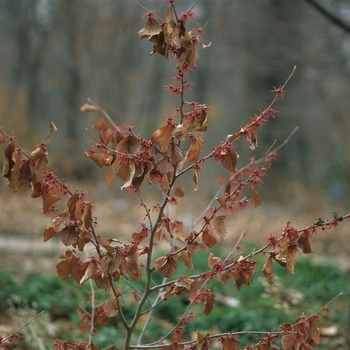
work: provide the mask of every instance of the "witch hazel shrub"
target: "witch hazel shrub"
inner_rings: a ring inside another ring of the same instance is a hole
[[[233,245],[228,239],[227,220],[243,214],[248,206],[258,207],[262,200],[259,191],[262,181],[279,148],[273,144],[262,159],[251,158],[245,165],[237,167],[238,155],[236,147],[242,139],[253,152],[258,145],[258,133],[277,112],[273,107],[276,101],[285,96],[285,87],[295,70],[295,66],[285,83],[272,89],[274,97],[270,105],[252,118],[241,128],[225,136],[209,153],[204,155],[202,150],[210,123],[210,108],[204,103],[189,101],[184,97],[191,86],[188,80],[199,59],[198,51],[211,46],[202,41],[203,27],[195,26],[189,30],[194,18],[193,6],[185,12],[178,12],[174,1],[166,1],[170,4],[162,18],[146,9],[144,27],[138,32],[139,38],[148,40],[153,48],[150,55],[158,54],[176,62],[176,73],[171,84],[165,86],[165,91],[173,97],[176,105],[172,112],[149,138],[140,135],[137,126],[120,126],[97,104],[91,100],[80,108],[82,113],[94,113],[103,115],[93,126],[98,137],[89,132],[93,140],[93,146],[84,153],[99,167],[105,169],[106,187],[119,186],[133,197],[137,197],[143,212],[138,223],[136,232],[122,233],[123,241],[105,236],[99,232],[98,219],[94,215],[94,204],[83,191],[74,191],[63,181],[59,180],[59,169],[55,172],[48,170],[48,139],[58,128],[50,121],[50,133],[30,152],[23,150],[14,136],[7,133],[4,126],[0,130],[0,141],[4,146],[3,176],[9,188],[14,192],[24,192],[42,201],[42,214],[52,216],[52,225],[43,231],[44,242],[58,235],[65,249],[56,266],[58,275],[64,282],[73,277],[78,286],[87,283],[91,283],[90,310],[84,310],[77,305],[84,341],[55,340],[53,349],[100,349],[93,341],[100,329],[114,324],[117,336],[110,338],[110,345],[104,349],[202,349],[221,348],[225,350],[251,349],[313,349],[320,343],[320,330],[317,323],[322,311],[328,310],[328,304],[312,315],[303,314],[296,320],[261,331],[234,329],[226,333],[202,331],[188,332],[188,325],[196,318],[210,318],[218,297],[210,288],[212,280],[231,285],[243,293],[250,284],[255,274],[263,275],[269,284],[274,284],[274,266],[280,265],[293,275],[298,252],[312,254],[312,240],[318,233],[338,227],[350,215],[336,216],[329,220],[319,220],[302,228],[296,228],[289,222],[281,229],[282,233],[267,236],[267,244],[246,255],[236,255],[243,233]],[[207,205],[201,216],[189,227],[177,217],[170,216],[169,206],[182,206],[182,197],[193,194],[178,184],[180,178],[191,185],[194,191],[200,191],[205,184],[200,185],[201,170],[210,171],[215,167],[223,167],[228,175],[220,178],[218,194]],[[147,199],[142,192],[145,183],[161,194],[161,202],[152,202],[154,195]],[[0,345],[8,349],[18,341],[18,336],[14,333],[9,336],[0,336]],[[197,253],[208,251],[206,267],[195,273]],[[227,242],[232,246],[226,256],[215,256],[212,248]],[[163,327],[157,312],[161,307],[163,317],[175,318],[170,329]],[[241,346],[241,334],[250,335],[253,342],[249,345]],[[258,255],[264,256],[265,262],[259,273],[256,259]],[[117,214],[114,228],[118,231]],[[177,300],[176,312],[172,306]]]

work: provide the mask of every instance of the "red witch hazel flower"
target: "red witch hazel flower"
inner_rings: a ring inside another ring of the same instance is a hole
[[[285,89],[284,91],[283,86],[279,86],[277,89],[274,85],[273,88],[275,89],[271,90],[271,92],[275,92],[277,97],[279,97],[283,98],[285,94]]]

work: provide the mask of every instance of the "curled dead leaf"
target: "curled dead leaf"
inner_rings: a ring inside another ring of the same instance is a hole
[[[80,108],[80,112],[82,113],[93,112],[98,112],[99,110],[98,108],[93,105],[86,103]]]
[[[55,124],[50,120],[49,122],[50,128],[50,132],[53,133],[57,132],[58,130]]]
[[[138,33],[140,39],[141,39],[155,35],[159,34],[161,31],[161,26],[153,16],[149,16],[144,26]]]
[[[90,150],[86,150],[85,153],[93,162],[101,168],[101,167],[110,165],[110,160],[106,155],[101,152],[97,152]]]

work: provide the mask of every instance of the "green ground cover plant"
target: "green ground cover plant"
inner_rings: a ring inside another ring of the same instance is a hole
[[[295,71],[295,67],[282,85],[272,87],[273,98],[270,104],[236,130],[229,131],[207,155],[201,155],[207,131],[210,126],[210,108],[205,103],[186,99],[191,71],[197,67],[200,48],[207,49],[211,45],[203,41],[203,27],[194,25],[194,5],[186,11],[179,12],[174,1],[168,0],[169,5],[162,17],[146,8],[144,27],[138,31],[140,39],[147,39],[153,47],[151,55],[157,54],[176,62],[173,82],[163,88],[176,100],[174,108],[152,135],[142,136],[136,126],[118,124],[92,99],[80,109],[82,113],[102,114],[93,127],[98,136],[89,131],[94,143],[85,153],[98,167],[106,169],[106,187],[119,186],[130,193],[130,199],[141,206],[143,214],[134,226],[138,228],[123,240],[107,237],[99,230],[98,219],[94,215],[95,204],[82,189],[75,191],[59,177],[59,171],[49,171],[48,162],[49,137],[58,130],[50,120],[50,131],[32,152],[24,151],[14,134],[9,134],[3,126],[0,131],[0,143],[4,143],[3,177],[12,192],[25,192],[42,201],[42,214],[52,216],[52,225],[43,231],[44,242],[58,236],[66,250],[60,255],[56,270],[61,281],[71,287],[71,280],[82,289],[78,293],[72,288],[61,289],[55,279],[44,286],[32,276],[26,292],[28,305],[56,311],[57,319],[61,316],[57,310],[62,306],[71,312],[76,308],[80,323],[70,336],[55,340],[52,346],[55,350],[68,349],[197,349],[221,348],[225,350],[311,349],[320,345],[320,322],[331,309],[330,304],[345,290],[334,285],[334,277],[323,284],[322,277],[311,283],[312,268],[304,263],[306,276],[299,292],[280,282],[288,275],[297,276],[296,266],[299,254],[313,254],[312,241],[317,235],[337,228],[347,220],[350,214],[340,215],[334,212],[331,219],[320,219],[297,229],[290,220],[277,233],[266,232],[266,244],[256,249],[241,249],[245,230],[228,249],[214,250],[228,241],[227,221],[244,214],[248,206],[259,207],[262,201],[259,190],[278,151],[288,140],[276,147],[274,140],[261,159],[252,156],[243,166],[238,160],[237,146],[241,141],[254,152],[258,146],[258,134],[278,112],[273,108],[277,100],[285,96],[286,86]],[[208,186],[217,186],[216,195],[207,203],[194,203],[203,206],[203,213],[188,225],[172,214],[171,207],[180,206],[182,198],[192,194],[179,185],[180,179],[190,185],[195,193]],[[201,173],[218,166],[227,172],[214,184],[201,183]],[[0,343],[3,348],[14,346],[21,336],[15,332],[0,337]],[[306,300],[303,294],[314,288],[314,297]],[[152,196],[147,198],[145,186],[152,187]],[[240,298],[232,298],[234,288],[240,292]],[[335,294],[325,301],[327,289]],[[82,298],[88,289],[89,297]],[[54,307],[49,302],[56,298]],[[237,307],[228,306],[237,301]],[[37,297],[47,292],[49,296]],[[118,232],[118,217],[115,223]]]
[[[237,291],[233,293],[231,285],[212,280],[210,287],[219,296],[217,305],[213,311],[210,319],[205,317],[194,319],[188,328],[188,333],[195,334],[197,329],[211,330],[214,324],[223,324],[222,331],[228,331],[233,328],[249,330],[254,329],[263,330],[267,327],[272,329],[276,324],[280,324],[289,319],[294,319],[303,312],[312,313],[316,311],[328,302],[340,291],[347,291],[350,287],[350,275],[331,263],[313,263],[308,259],[299,259],[297,268],[298,272],[295,276],[285,274],[283,267],[277,268],[276,272],[280,277],[276,286],[265,283],[261,276],[253,280],[251,285],[244,293]],[[80,320],[77,316],[77,305],[84,308],[89,306],[90,288],[87,284],[78,289],[75,281],[70,277],[65,283],[57,276],[43,276],[39,274],[30,275],[20,282],[16,282],[16,274],[9,272],[0,272],[0,280],[7,282],[7,288],[2,290],[1,300],[3,313],[10,309],[30,309],[38,313],[44,310],[49,316],[49,322],[54,323],[57,319],[65,320],[69,327],[57,327],[53,333],[43,332],[42,336],[44,344],[50,349],[55,336],[71,340],[73,335],[83,341],[85,336],[79,333]],[[341,296],[333,303],[332,308],[324,317],[321,323],[324,328],[329,329],[335,326],[338,330],[338,336],[326,337],[320,347],[325,349],[336,348],[341,341],[341,334],[343,330],[347,301],[345,296]],[[157,321],[158,325],[164,323],[164,327],[173,327],[181,315],[181,306],[187,302],[183,297],[175,302],[164,305],[155,311],[154,317]],[[123,334],[118,329],[116,321],[100,329],[94,338],[95,344],[100,348],[107,348],[111,338],[122,338]],[[198,268],[206,266],[207,260],[206,253],[198,257]],[[157,326],[152,326],[149,331],[154,337],[162,335],[162,330]],[[241,343],[247,345],[255,340],[248,333],[245,337],[241,337]],[[22,341],[23,345],[29,345],[25,336]],[[72,335],[71,329],[77,330]]]

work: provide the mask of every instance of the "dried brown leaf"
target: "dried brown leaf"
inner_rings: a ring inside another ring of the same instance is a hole
[[[210,338],[209,336],[205,336],[199,332],[197,330],[197,341],[196,350],[210,350]]]
[[[235,337],[233,334],[231,334],[222,339],[222,350],[237,350],[239,347],[240,343]]]
[[[262,269],[262,271],[265,277],[270,285],[274,283],[274,273],[273,266],[272,255],[269,255],[268,259],[267,260],[263,266]]]
[[[209,291],[207,292],[207,296],[205,300],[203,313],[207,316],[211,313],[213,308],[215,304],[216,296],[215,294]]]
[[[44,242],[48,241],[48,240],[57,235],[57,231],[53,228],[55,227],[50,227],[44,230]]]
[[[190,271],[193,271],[194,269],[194,267],[192,259],[192,253],[186,250],[181,252],[181,257],[184,263]]]
[[[304,254],[308,254],[313,253],[313,251],[311,243],[311,239],[309,234],[305,232],[303,232],[298,239],[297,243],[299,248],[301,249]]]
[[[118,170],[117,175],[117,176],[121,177],[120,174],[120,170],[123,169],[123,175],[121,175],[125,177],[125,182],[123,186],[121,187],[122,191],[123,189],[129,187],[132,183],[136,170],[135,165],[133,162],[129,161],[128,164],[123,165],[122,164]]]
[[[59,195],[54,193],[52,193],[49,191],[44,190],[43,189],[42,194],[43,205],[42,210],[45,215],[49,210],[57,201],[61,199]]]
[[[219,257],[215,257],[213,253],[210,253],[208,257],[208,267],[212,269],[217,265],[222,263],[224,261]]]
[[[99,110],[98,108],[93,105],[86,103],[80,108],[80,112],[82,113],[91,112],[98,112]]]
[[[161,31],[161,27],[160,25],[155,18],[150,16],[147,20],[144,26],[138,33],[140,39],[155,35],[159,34]]]
[[[191,66],[195,68],[196,68],[196,64],[198,60],[199,56],[197,44],[198,43],[194,40],[196,39],[191,39],[192,47],[188,52],[186,58],[186,62]]]
[[[12,169],[15,164],[14,160],[12,159],[13,153],[14,153],[16,148],[15,144],[11,142],[6,145],[4,153],[5,153],[3,168],[3,177],[8,178],[10,178]]]
[[[45,155],[39,159],[36,164],[37,164],[36,167],[32,176],[34,180],[39,181],[41,181],[43,176],[46,172],[46,170],[48,162],[46,155]]]
[[[80,280],[79,283],[81,285],[86,281],[92,277],[97,270],[97,264],[95,260],[90,260],[92,261],[89,261],[87,266],[85,268],[85,273],[83,269],[82,268],[82,272],[84,272],[84,274]]]
[[[76,243],[77,243],[78,235],[76,232],[74,227],[73,226],[70,226],[66,227],[59,233],[62,243],[66,246],[72,245]]]
[[[50,132],[53,133],[57,132],[58,130],[55,124],[50,120],[49,123],[50,128]]]
[[[173,237],[180,239],[183,237],[184,228],[184,224],[182,221],[176,220],[171,222],[171,233]]]
[[[226,238],[227,234],[227,231],[225,225],[225,216],[223,215],[217,215],[216,217],[212,218],[212,220],[210,222],[210,230],[213,235],[220,241],[222,241]]]
[[[118,144],[116,148],[116,151],[120,153],[132,155],[136,155],[137,151],[138,152],[140,145],[140,143],[137,137],[131,134],[121,140]]]
[[[0,128],[0,144],[4,143],[6,140],[6,136],[2,130]]]
[[[193,163],[194,164],[196,164],[198,161],[199,155],[204,144],[204,140],[203,139],[199,139],[193,138],[192,141],[190,148],[187,154],[187,159]]]
[[[313,316],[308,319],[309,323],[309,326],[307,330],[307,334],[306,343],[308,343],[310,346],[315,347],[319,345],[320,341],[320,336],[321,332],[319,326],[318,328],[316,323],[317,321],[317,316]]]
[[[85,153],[95,164],[101,168],[101,167],[105,166],[109,166],[110,160],[101,152],[97,152],[90,150],[86,150]]]
[[[115,173],[115,169],[116,167],[119,163],[117,157],[109,166],[107,171],[106,174],[106,179],[108,187],[111,188],[113,187]]]
[[[69,277],[70,273],[71,265],[71,260],[67,259],[64,259],[57,263],[56,268],[57,273],[61,280],[63,281],[67,281]]]
[[[218,197],[216,199],[223,208],[226,208],[227,204],[227,197],[225,194],[224,196]]]
[[[83,220],[84,226],[86,230],[90,230],[92,226],[93,222],[92,211],[92,207],[93,209],[91,202],[84,207],[83,216]]]
[[[252,187],[251,190],[253,195],[254,207],[257,208],[261,203],[262,199],[261,197],[254,187]]]
[[[300,347],[300,339],[297,333],[290,333],[292,334],[287,334],[283,335],[281,342],[284,350],[298,350]]]
[[[157,130],[152,134],[151,139],[152,141],[160,146],[160,152],[166,154],[168,150],[174,127],[170,127],[166,125]]]
[[[296,262],[297,246],[293,245],[292,245],[288,247],[288,248],[286,256],[286,265],[287,269],[290,274],[294,274],[294,269]]]
[[[7,183],[8,187],[12,189],[15,192],[19,192],[23,191],[26,186],[29,182],[31,178],[31,174],[28,160],[23,163],[22,164],[23,159],[22,152],[16,150],[13,154],[12,158],[15,164],[12,168],[10,175],[7,179]],[[22,172],[21,171],[22,165],[24,165]]]
[[[161,179],[160,184],[161,188],[164,192],[169,190],[170,188],[169,180],[168,175],[169,174],[163,174],[162,178]]]
[[[198,183],[198,174],[196,170],[195,169],[193,176],[193,181],[195,184],[194,192],[195,190],[196,192],[199,188]]]
[[[178,145],[174,143],[172,143],[171,146],[171,154],[170,158],[172,163],[175,165],[179,164],[182,160],[182,152]]]
[[[73,220],[77,221],[81,219],[81,206],[80,193],[78,192],[76,192],[69,198],[67,202],[67,206],[69,214],[71,220]]]
[[[42,185],[42,183],[37,181],[33,181],[31,184],[31,197],[33,198],[37,198],[41,196],[43,188]]]
[[[55,231],[58,233],[61,231],[70,224],[70,218],[69,213],[68,211],[64,211],[62,212],[61,212],[56,215],[55,216],[52,221],[53,222]]]
[[[216,238],[210,234],[206,231],[202,233],[202,240],[207,247],[210,248],[214,247],[217,242]]]
[[[195,119],[194,116],[185,116],[184,120],[183,118],[182,131],[182,140],[184,140],[187,136],[191,127],[193,124]]]
[[[165,157],[159,161],[156,165],[157,170],[163,175],[168,173],[170,168],[170,161],[169,163],[170,158],[169,157]]]
[[[108,253],[112,254],[114,252],[114,248],[110,245],[110,241],[105,237],[100,235],[96,237],[98,242]]]
[[[234,172],[236,171],[236,167],[239,156],[235,151],[231,149],[227,149],[225,154],[222,156],[221,161],[222,164],[224,168],[228,170],[230,172]]]
[[[159,272],[163,275],[162,276],[167,278],[173,275],[177,272],[177,262],[173,256],[169,255],[168,256],[164,256],[157,259],[155,263],[155,271]]]
[[[133,187],[138,191],[142,191],[141,190],[146,179],[149,178],[149,175],[154,168],[154,166],[152,162],[149,161],[142,164],[143,170],[140,176],[135,176],[132,182]]]
[[[184,188],[180,186],[176,186],[174,190],[174,196],[179,198],[183,198],[185,195],[185,190]]]
[[[257,134],[256,130],[252,128],[249,128],[248,131],[247,142],[248,140],[249,146],[252,150],[255,150],[256,147],[258,147],[258,143]]]
[[[103,304],[103,309],[107,317],[110,318],[114,317],[118,314],[119,310],[119,301],[114,296],[113,298],[109,300]]]

